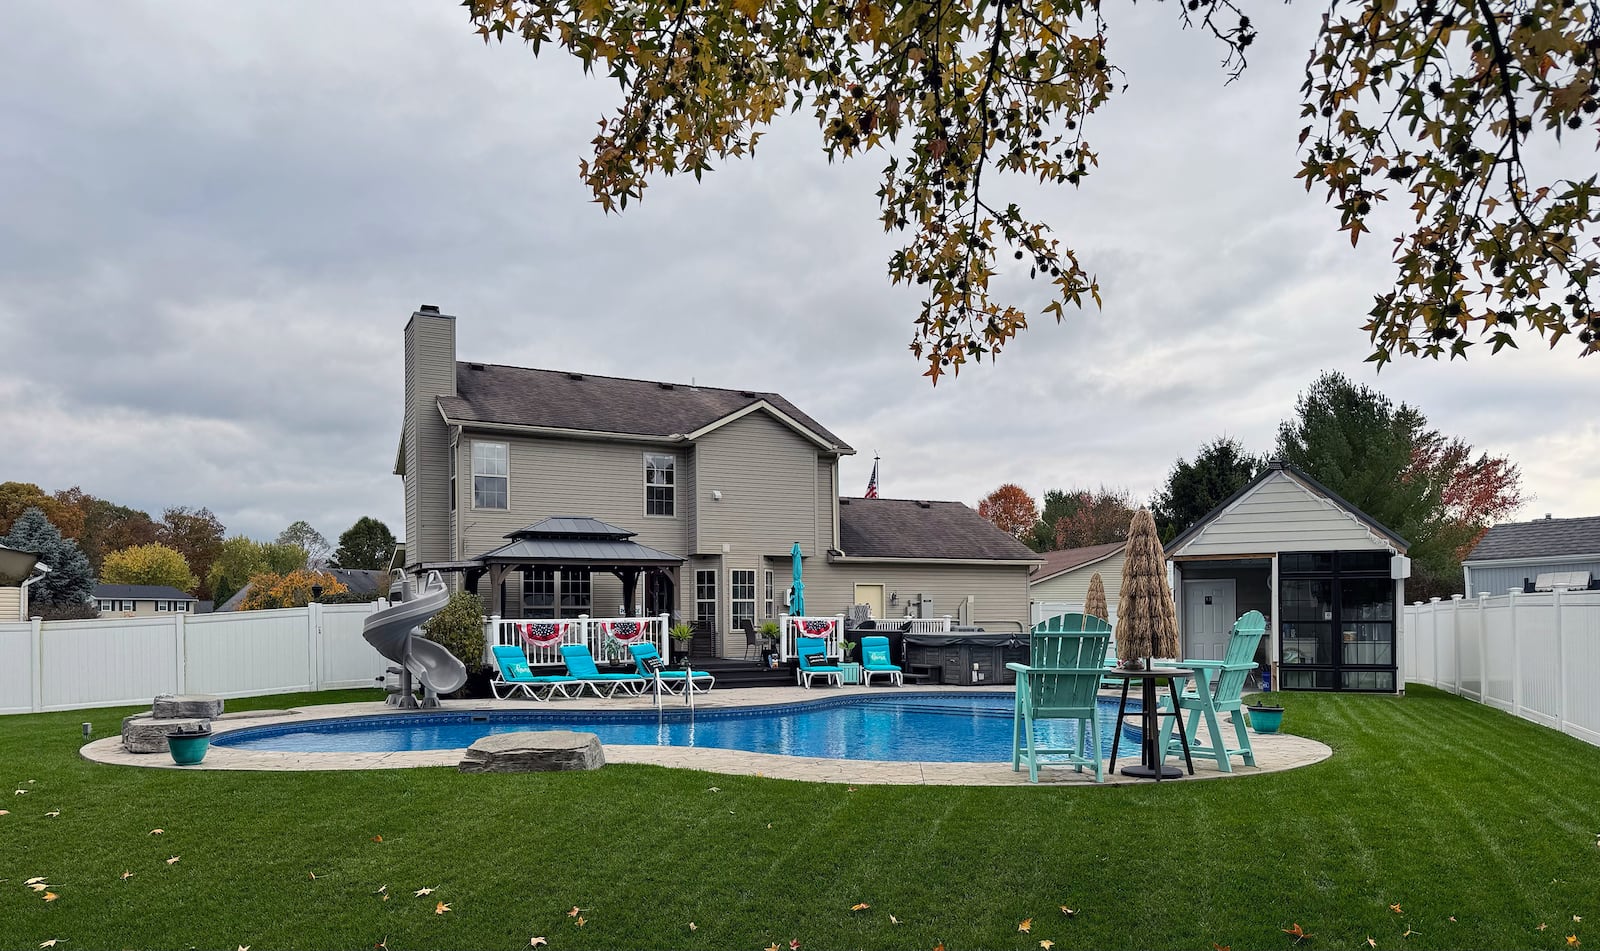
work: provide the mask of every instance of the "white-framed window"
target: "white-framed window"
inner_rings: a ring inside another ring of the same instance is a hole
[[[173,611],[180,613],[189,613],[192,602],[186,601],[175,601],[173,604]]]
[[[459,469],[458,456],[458,443],[453,441],[450,446],[449,455],[449,510],[455,512],[458,502],[458,473]]]
[[[702,569],[695,572],[695,617],[698,624],[707,630],[716,631],[717,601],[717,571]]]
[[[169,611],[169,601],[157,600],[155,603],[155,611],[159,613],[165,613]]]
[[[754,623],[756,606],[756,571],[752,569],[732,569],[730,573],[730,617],[733,629],[742,630],[744,622]]]
[[[549,568],[535,568],[523,574],[523,596],[524,616],[532,618],[573,618],[586,614],[592,614],[592,585],[590,572],[586,570],[559,571]]]
[[[532,618],[554,618],[556,605],[556,573],[553,569],[543,568],[536,568],[523,573],[523,590],[524,616]]]
[[[643,457],[644,470],[645,516],[670,517],[675,516],[675,473],[676,455],[645,453]]]
[[[764,569],[764,617],[768,619],[775,619],[774,608],[775,604],[774,597],[774,571],[770,569]]]
[[[581,614],[592,614],[592,589],[590,572],[586,570],[570,570],[562,572],[559,586],[561,613],[563,617],[575,617]]]
[[[474,441],[472,445],[474,508],[485,509],[508,509],[509,455],[507,443],[482,442]]]

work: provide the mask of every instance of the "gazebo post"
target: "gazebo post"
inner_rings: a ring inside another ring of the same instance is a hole
[[[639,570],[638,568],[624,568],[619,572],[622,581],[624,609],[623,616],[628,617],[634,616],[634,606]]]

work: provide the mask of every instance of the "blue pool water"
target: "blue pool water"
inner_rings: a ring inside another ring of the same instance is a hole
[[[464,748],[485,735],[518,731],[569,729],[595,733],[603,744],[709,747],[798,756],[864,760],[944,762],[1009,762],[1014,700],[1010,694],[904,694],[896,696],[852,696],[829,701],[729,710],[696,711],[692,719],[684,708],[669,708],[659,717],[655,711],[577,712],[550,710],[395,714],[247,728],[215,736],[214,745],[244,749],[301,752],[336,751],[381,752]],[[1072,721],[1060,721],[1039,727],[1039,743],[1064,746]],[[1117,702],[1101,699],[1102,750],[1109,754]],[[1122,739],[1123,750],[1131,747],[1129,731]]]

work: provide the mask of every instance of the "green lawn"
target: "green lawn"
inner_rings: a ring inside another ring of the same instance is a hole
[[[102,736],[124,711],[99,710],[0,718],[0,923],[0,948],[31,948],[57,937],[62,947],[283,948],[525,948],[537,934],[553,948],[789,948],[978,948],[1186,947],[1281,948],[1295,943],[1283,930],[1297,923],[1323,948],[1465,947],[1565,948],[1569,934],[1600,947],[1600,750],[1472,703],[1418,687],[1407,698],[1290,695],[1287,725],[1336,749],[1330,761],[1290,773],[1226,781],[1109,788],[854,788],[621,765],[582,775],[460,775],[448,768],[354,773],[219,773],[104,767],[78,758],[79,722],[92,719]],[[355,699],[367,692],[230,701],[230,710]],[[47,879],[54,902],[23,886],[36,875]]]

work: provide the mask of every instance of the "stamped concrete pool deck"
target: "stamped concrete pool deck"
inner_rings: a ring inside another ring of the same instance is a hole
[[[607,764],[631,763],[791,780],[855,784],[916,785],[1031,786],[1026,771],[1013,772],[1006,763],[889,762],[800,757],[713,748],[619,745],[603,747]],[[119,737],[110,737],[85,744],[80,753],[91,761],[108,764],[179,769],[302,771],[403,768],[458,765],[463,749],[389,752],[273,752],[212,746],[202,765],[178,767],[167,754],[134,754],[123,751]],[[717,691],[696,696],[696,710],[743,708],[822,701],[850,695],[899,696],[947,693],[1012,693],[1009,687],[982,688],[926,686],[899,688],[849,686],[807,690],[786,686]],[[1195,759],[1195,774],[1178,781],[1252,776],[1310,765],[1332,756],[1332,749],[1317,741],[1287,734],[1252,736],[1257,766],[1244,766],[1235,758],[1232,773],[1223,773],[1212,760]],[[243,712],[213,722],[215,735],[246,727],[368,715],[409,715],[378,701],[301,707],[288,711]],[[617,697],[608,699],[559,700],[549,704],[523,700],[445,700],[439,712],[506,711],[604,712],[654,710],[652,697]],[[1091,772],[1079,773],[1063,766],[1041,769],[1039,786],[1094,785]],[[1108,767],[1105,785],[1149,782],[1112,774]],[[667,698],[662,705],[669,710],[683,710],[683,698]],[[1118,762],[1126,766],[1130,761],[1126,751]]]

